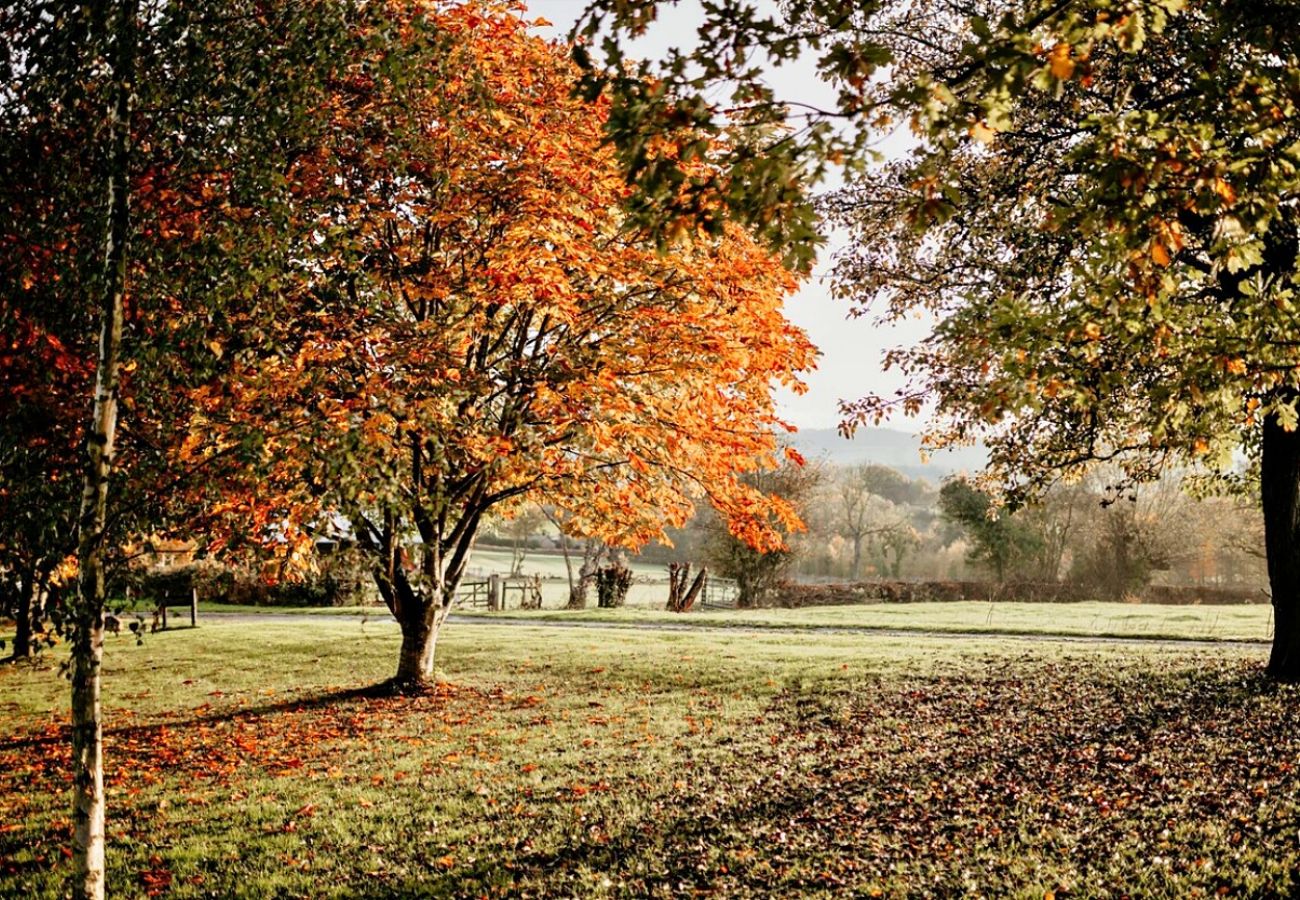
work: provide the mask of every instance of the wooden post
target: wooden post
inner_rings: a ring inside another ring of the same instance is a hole
[[[488,607],[490,611],[498,611],[503,608],[501,584],[500,576],[496,573],[489,575],[488,584]]]
[[[191,589],[190,605],[191,627],[197,627],[197,607],[198,603],[197,594],[197,589],[193,586]]]
[[[164,630],[168,627],[167,618],[167,601],[165,596],[160,607],[162,628]]]

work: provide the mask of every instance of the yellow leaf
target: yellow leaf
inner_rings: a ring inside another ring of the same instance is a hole
[[[1066,80],[1072,77],[1076,67],[1075,61],[1072,57],[1070,44],[1062,42],[1055,45],[1050,54],[1050,69],[1053,76],[1061,80]]]
[[[1160,241],[1153,239],[1150,248],[1150,256],[1155,263],[1160,266],[1167,266],[1171,263],[1171,258],[1166,248]]]
[[[988,144],[992,142],[996,136],[996,132],[991,128],[983,120],[972,125],[970,132],[971,136],[978,142],[984,144]]]
[[[218,341],[214,340],[208,343],[207,346],[217,359],[223,358],[223,349],[221,345]]]

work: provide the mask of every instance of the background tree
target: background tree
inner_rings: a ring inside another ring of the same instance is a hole
[[[565,511],[569,532],[635,547],[684,522],[700,501],[718,509],[736,534],[766,549],[780,546],[779,527],[798,522],[790,505],[741,480],[745,471],[775,464],[773,385],[795,386],[814,354],[802,333],[782,317],[782,302],[795,284],[775,259],[733,228],[720,236],[684,230],[666,255],[619,214],[629,192],[603,139],[604,106],[591,107],[571,96],[576,77],[563,49],[529,36],[521,18],[493,7],[469,5],[445,10],[414,7],[388,9],[393,44],[355,62],[359,75],[339,85],[329,105],[337,129],[290,173],[306,205],[325,204],[320,243],[302,248],[318,276],[303,288],[274,343],[276,354],[249,358],[241,380],[200,393],[207,415],[196,421],[190,456],[212,452],[212,425],[225,441],[278,431],[265,445],[279,463],[259,520],[305,522],[322,507],[343,511],[372,560],[379,591],[401,625],[403,638],[393,689],[418,691],[430,677],[436,642],[479,527],[489,512],[532,501]],[[417,53],[432,34],[440,41],[436,67]]]
[[[548,519],[543,510],[534,504],[511,510],[511,517],[496,517],[485,523],[485,530],[495,540],[507,542],[511,553],[510,572],[512,576],[521,575],[530,547],[530,543],[542,530]]]
[[[850,542],[852,557],[849,577],[856,580],[862,576],[863,547],[874,540],[895,553],[895,570],[901,566],[902,556],[910,545],[912,531],[902,507],[914,494],[911,484],[902,474],[888,467],[876,464],[864,464],[848,468],[838,473],[835,482],[833,528]]]
[[[581,555],[576,561],[566,524],[567,516],[564,511],[542,506],[543,513],[557,531],[558,541],[565,564],[568,589],[567,609],[584,609],[602,559],[607,555],[608,549],[599,539],[590,537],[579,540]]]
[[[1009,510],[998,508],[989,494],[974,487],[968,481],[959,478],[946,482],[939,492],[940,509],[945,518],[961,526],[971,546],[968,557],[971,561],[987,566],[1000,584],[1034,557],[1042,544],[1040,536]]]
[[[796,548],[788,542],[778,546],[757,545],[734,532],[722,517],[709,513],[700,523],[709,535],[703,548],[711,570],[721,577],[735,580],[738,591],[737,605],[741,608],[753,608],[769,597],[787,573],[795,559]],[[779,497],[796,510],[804,510],[822,476],[820,469],[795,456],[784,458],[779,467],[747,474],[744,479],[757,490]],[[773,518],[772,527],[790,529],[790,525]]]
[[[933,445],[982,439],[1009,491],[1026,496],[1040,492],[1063,472],[1112,461],[1125,473],[1119,492],[1177,464],[1234,482],[1239,451],[1258,459],[1276,627],[1268,671],[1279,678],[1300,678],[1300,539],[1295,498],[1300,495],[1300,435],[1296,431],[1300,362],[1294,311],[1297,255],[1297,101],[1300,97],[1300,61],[1290,36],[1300,11],[1290,6],[1128,4],[1121,15],[1105,2],[996,6],[997,17],[979,17],[960,4],[932,4],[933,32],[902,34],[891,44],[898,77],[925,88],[927,100],[915,108],[916,153],[863,175],[832,207],[862,237],[837,268],[841,293],[891,319],[923,309],[938,322],[931,339],[889,357],[912,381],[900,394],[849,405],[850,421],[863,422],[937,398],[940,424],[931,435]]]

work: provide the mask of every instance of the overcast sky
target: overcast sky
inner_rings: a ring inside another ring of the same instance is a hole
[[[896,374],[881,372],[881,357],[886,348],[918,339],[925,331],[921,322],[888,328],[874,325],[869,318],[849,319],[847,305],[833,300],[821,278],[829,267],[834,251],[843,244],[832,243],[823,250],[816,273],[787,305],[789,318],[805,329],[823,354],[817,371],[808,375],[809,392],[799,397],[783,391],[779,400],[783,414],[800,428],[828,428],[838,424],[838,401],[891,390],[900,385]],[[631,49],[643,59],[661,59],[667,47],[692,42],[699,16],[696,0],[684,0]],[[788,66],[779,73],[780,97],[833,104],[833,93],[817,79],[810,65]],[[547,38],[563,38],[585,7],[585,0],[530,0],[529,15],[552,21],[552,27],[537,30]],[[905,430],[919,430],[916,420],[896,419],[889,425]]]

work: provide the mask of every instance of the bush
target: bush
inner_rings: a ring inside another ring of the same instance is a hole
[[[201,560],[189,564],[129,572],[126,578],[126,584],[132,594],[148,603],[168,599],[187,597],[195,590],[200,601],[225,601],[234,593],[236,579],[234,571],[213,560]]]
[[[356,550],[343,549],[320,557],[318,571],[297,580],[285,580],[270,582],[251,572],[237,578],[231,596],[231,602],[246,605],[289,607],[324,607],[357,605],[367,601],[365,588],[369,581],[369,571],[364,557]]]

